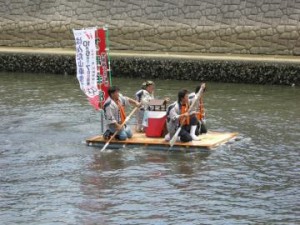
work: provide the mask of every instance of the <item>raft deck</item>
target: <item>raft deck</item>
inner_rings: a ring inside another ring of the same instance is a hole
[[[210,150],[218,146],[227,142],[231,139],[238,135],[235,133],[211,132],[206,133],[208,134],[199,135],[201,141],[195,141],[183,143],[181,142],[176,142],[173,147],[170,147],[169,142],[165,141],[164,138],[154,138],[148,137],[143,133],[134,133],[132,138],[122,141],[114,139],[112,140],[107,148],[110,149],[119,149],[127,146],[138,147],[144,147],[148,149],[155,150],[166,150],[193,151],[206,150]],[[106,141],[101,135],[97,135],[86,140],[86,143],[91,146],[97,146],[101,147],[105,145]]]

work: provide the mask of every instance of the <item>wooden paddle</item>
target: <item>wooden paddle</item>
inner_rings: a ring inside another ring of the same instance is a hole
[[[135,107],[130,114],[126,117],[125,121],[121,124],[120,130],[116,130],[114,133],[106,143],[100,151],[102,151],[100,152],[104,151],[111,141],[124,126],[126,123],[130,118],[136,111],[138,108],[139,107]]]
[[[200,89],[196,95],[191,105],[188,110],[188,112],[192,112],[191,111],[201,96],[205,88],[205,84],[202,84]],[[172,138],[169,143],[170,143],[170,147],[172,147],[175,143],[180,132],[182,128],[182,125],[180,125],[180,126],[177,130],[173,137]],[[185,117],[183,120],[184,123],[185,119]]]

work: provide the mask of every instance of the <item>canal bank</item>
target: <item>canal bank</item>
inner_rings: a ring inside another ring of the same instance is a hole
[[[151,79],[162,79],[206,81],[233,83],[269,84],[284,85],[300,85],[300,57],[294,56],[284,56],[240,55],[214,54],[195,54],[181,53],[149,52],[111,51],[111,64],[114,77],[125,77]],[[75,50],[71,49],[55,48],[28,48],[0,47],[0,71],[15,72],[66,74],[71,75],[76,75]]]

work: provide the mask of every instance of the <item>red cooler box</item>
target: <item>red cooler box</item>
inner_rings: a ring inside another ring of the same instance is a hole
[[[148,114],[148,127],[146,127],[145,132],[146,136],[149,137],[161,137],[163,132],[166,120],[166,112],[164,111],[149,111]]]

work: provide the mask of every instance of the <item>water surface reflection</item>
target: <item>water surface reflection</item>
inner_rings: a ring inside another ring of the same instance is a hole
[[[209,89],[205,95],[209,130],[238,131],[240,134],[238,139],[207,153],[180,153],[152,151],[141,148],[127,148],[115,151],[109,149],[104,153],[99,152],[99,148],[89,147],[84,144],[85,138],[100,133],[99,114],[90,107],[79,88],[75,77],[40,74],[14,74],[0,73],[0,199],[0,219],[7,224],[242,224],[300,224],[299,201],[299,148],[300,114],[299,101],[300,91],[297,87],[207,83]],[[193,90],[196,83],[189,81],[159,81],[157,85],[156,95],[162,97],[170,97],[174,100],[178,89],[184,87]],[[121,87],[124,94],[131,96],[140,86],[141,80],[115,78],[113,82]]]

